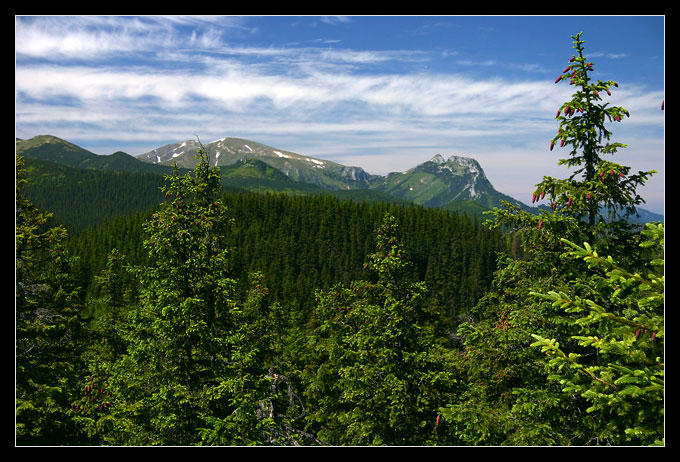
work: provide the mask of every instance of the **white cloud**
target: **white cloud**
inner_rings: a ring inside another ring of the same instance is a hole
[[[15,51],[18,57],[29,57],[53,60],[103,60],[115,55],[145,52],[161,52],[165,50],[194,48],[203,49],[210,49],[224,46],[223,39],[224,31],[242,31],[248,29],[241,25],[241,19],[237,17],[181,16],[147,16],[138,17],[116,16],[50,16],[26,17],[18,16],[15,21]],[[204,25],[199,32],[183,33],[179,27],[189,25]]]
[[[334,24],[350,22],[351,20],[349,17],[345,16],[323,16],[319,19],[323,22],[329,24]]]
[[[120,53],[147,49],[153,42],[153,47],[158,46],[158,37],[153,34],[151,25],[141,28],[138,20],[126,21],[124,26],[116,24],[116,18],[96,17],[17,17],[15,23],[15,52],[19,56],[56,60],[63,59],[101,59],[113,53]]]
[[[68,58],[86,59],[96,57],[115,52],[122,52],[138,46],[131,37],[119,34],[114,35],[84,31],[70,32],[63,31],[57,35],[41,28],[17,28],[17,33],[15,39],[15,50],[17,54],[41,58],[59,59]]]
[[[104,111],[112,117],[117,111],[121,118],[140,115],[151,121],[158,110],[163,118],[181,119],[204,114],[205,119],[227,120],[241,126],[240,119],[247,120],[249,125],[268,126],[272,132],[279,126],[289,128],[294,125],[300,136],[325,130],[333,132],[390,133],[395,131],[420,136],[432,136],[437,132],[448,132],[451,137],[496,139],[500,142],[523,144],[521,138],[541,133],[547,141],[558,127],[554,119],[555,108],[569,96],[569,88],[560,88],[546,82],[506,82],[497,78],[480,81],[453,75],[358,75],[316,72],[286,77],[259,73],[255,67],[235,66],[214,72],[205,69],[189,73],[177,71],[160,71],[147,68],[95,68],[82,66],[33,65],[16,68],[17,120],[23,122],[29,113],[38,114],[41,102],[45,114],[53,114],[49,107],[64,99],[87,121],[95,123]],[[630,88],[619,96],[634,116],[625,120],[628,127],[646,124],[663,125],[663,116],[658,109],[662,94],[645,92],[642,88]],[[151,123],[147,128],[152,133],[155,127]]]

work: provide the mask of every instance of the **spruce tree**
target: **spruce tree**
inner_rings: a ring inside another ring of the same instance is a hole
[[[619,84],[612,81],[592,83],[588,75],[595,68],[584,56],[584,44],[580,33],[573,36],[576,53],[556,83],[569,78],[579,89],[559,110],[560,129],[554,141],[573,146],[570,159],[560,161],[570,166],[581,166],[582,181],[575,181],[573,174],[566,182],[545,178],[536,191],[549,191],[555,209],[561,198],[577,217],[585,213],[588,218],[587,237],[581,246],[572,237],[562,235],[560,242],[569,252],[563,254],[588,265],[582,271],[571,275],[566,287],[541,287],[531,293],[539,299],[549,301],[562,312],[560,323],[575,332],[563,341],[534,333],[535,342],[549,357],[550,379],[561,385],[565,393],[574,393],[590,404],[586,411],[597,424],[587,443],[638,445],[663,444],[664,374],[663,342],[664,310],[664,228],[662,224],[649,224],[641,233],[623,222],[643,200],[636,191],[654,171],[630,174],[630,168],[603,159],[600,154],[614,154],[622,144],[609,142],[611,134],[605,127],[605,120],[618,123],[631,114],[625,109],[598,103]],[[595,223],[600,213],[606,213],[609,223]]]
[[[128,354],[112,364],[108,372],[114,389],[114,427],[110,435],[111,442],[148,445],[253,444],[260,440],[266,421],[257,417],[258,396],[265,393],[269,381],[253,361],[257,358],[255,342],[248,332],[243,308],[238,306],[234,296],[235,281],[230,277],[225,236],[229,233],[231,221],[220,197],[221,190],[218,166],[211,168],[204,150],[198,150],[199,162],[194,172],[180,176],[177,167],[164,189],[166,200],[144,225],[146,236],[144,243],[149,255],[150,264],[132,269],[139,282],[139,306],[132,313],[124,335],[128,345]]]
[[[321,440],[334,445],[419,445],[434,441],[437,411],[445,396],[455,385],[455,373],[450,370],[448,351],[436,343],[426,321],[421,299],[426,287],[422,282],[414,282],[410,276],[409,262],[398,237],[398,226],[393,216],[387,214],[377,234],[376,252],[370,256],[366,266],[375,276],[375,281],[355,281],[318,292],[317,320],[319,324],[311,338],[309,349],[319,355],[309,366],[307,395],[313,410],[312,420]]]
[[[15,436],[17,445],[56,445],[86,443],[91,442],[78,425],[70,408],[70,400],[78,385],[78,376],[84,371],[79,357],[81,293],[71,275],[71,259],[64,249],[63,242],[66,237],[66,230],[59,226],[52,227],[47,223],[52,214],[40,212],[24,195],[26,175],[22,156],[16,156],[15,255],[15,366],[16,370],[15,397]]]
[[[630,112],[602,101],[619,85],[613,81],[595,81],[588,75],[594,71],[594,65],[586,59],[580,33],[573,36],[575,53],[555,83],[569,80],[577,89],[571,99],[560,106],[556,117],[560,124],[557,135],[550,141],[550,151],[558,145],[571,148],[570,157],[558,163],[575,169],[567,179],[545,178],[533,189],[532,204],[547,199],[551,207],[535,215],[507,204],[503,209],[495,209],[490,226],[512,233],[516,248],[511,257],[502,257],[491,290],[471,311],[472,319],[460,326],[458,333],[464,344],[465,392],[442,410],[445,424],[462,444],[556,445],[585,444],[622,444],[656,440],[659,411],[638,420],[647,428],[632,430],[613,422],[632,421],[630,402],[623,399],[620,407],[603,405],[603,396],[596,371],[609,369],[602,364],[614,360],[611,349],[601,356],[588,351],[586,337],[593,340],[595,332],[614,334],[608,324],[613,316],[638,326],[644,324],[642,314],[630,307],[631,300],[614,302],[610,297],[626,297],[611,286],[610,275],[601,276],[582,259],[569,258],[572,244],[587,241],[603,255],[605,251],[632,274],[649,267],[649,258],[638,248],[640,237],[634,225],[627,221],[643,200],[635,191],[653,172],[631,173],[630,168],[604,158],[626,145],[612,141],[606,123],[621,123]],[[536,348],[527,348],[533,344],[560,358],[589,358],[582,371],[593,366],[591,382],[568,385],[572,372],[580,368],[575,364],[568,371],[553,358],[548,358]],[[643,355],[655,371],[644,375],[652,388],[645,397],[658,404],[658,382],[663,373],[655,369],[658,359],[652,349]],[[566,300],[591,300],[585,306],[611,308],[597,314],[569,304]],[[653,324],[657,336],[662,330],[662,321],[656,318]],[[606,339],[620,346],[621,337],[605,335]],[[658,316],[660,299],[655,295],[654,312]],[[629,413],[627,418],[614,418],[616,412]],[[629,342],[635,333],[634,329],[623,337]],[[620,373],[630,381],[635,373]],[[593,392],[602,399],[593,400]]]

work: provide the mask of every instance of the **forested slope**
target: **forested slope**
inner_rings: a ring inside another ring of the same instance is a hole
[[[161,174],[77,168],[55,163],[31,158],[26,158],[25,162],[28,180],[25,193],[40,210],[48,210],[54,214],[53,224],[63,224],[73,235],[87,228],[100,225],[118,216],[149,210],[162,201],[163,195],[160,190],[165,180]]]
[[[314,304],[314,291],[367,275],[362,265],[375,246],[376,231],[385,213],[392,213],[401,223],[405,249],[413,262],[412,277],[425,281],[430,289],[427,296],[433,304],[439,305],[454,322],[462,307],[470,306],[482,294],[492,278],[498,252],[506,252],[508,245],[500,232],[491,232],[464,215],[416,206],[342,200],[328,196],[294,196],[278,193],[229,192],[222,195],[228,214],[235,220],[225,239],[231,249],[228,264],[235,278],[245,283],[250,272],[259,271],[265,275],[272,299],[296,309],[308,312]],[[73,236],[68,241],[69,250],[80,258],[79,267],[83,286],[88,287],[94,275],[103,269],[110,249],[116,248],[136,262],[144,260],[142,223],[152,214],[148,211],[121,217]]]

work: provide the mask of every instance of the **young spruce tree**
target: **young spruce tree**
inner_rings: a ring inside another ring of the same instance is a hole
[[[319,323],[310,339],[310,350],[316,352],[317,357],[307,370],[309,383],[307,390],[313,424],[319,439],[333,445],[421,445],[435,443],[438,408],[455,385],[455,374],[447,361],[449,351],[435,342],[420,301],[425,289],[423,282],[413,282],[408,270],[409,263],[399,239],[397,221],[387,213],[378,232],[376,251],[365,266],[377,276],[376,282],[357,281],[318,292],[317,318]]]

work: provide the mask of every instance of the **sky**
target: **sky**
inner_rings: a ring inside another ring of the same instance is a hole
[[[136,156],[170,143],[197,138],[206,143],[228,136],[259,142],[279,149],[359,167],[378,175],[407,170],[440,154],[446,158],[453,155],[476,158],[496,189],[528,204],[535,186],[545,174],[565,179],[572,172],[557,163],[569,153],[548,147],[559,126],[554,114],[576,90],[566,82],[554,83],[574,53],[572,35],[582,32],[586,58],[594,63],[593,80],[614,80],[619,84],[605,102],[627,108],[632,116],[609,126],[614,141],[628,144],[611,159],[638,171],[658,171],[640,191],[647,202],[642,207],[661,214],[664,210],[665,138],[664,84],[665,72],[665,16],[60,16],[15,16],[15,133],[21,139],[49,133],[103,156],[120,150]]]

